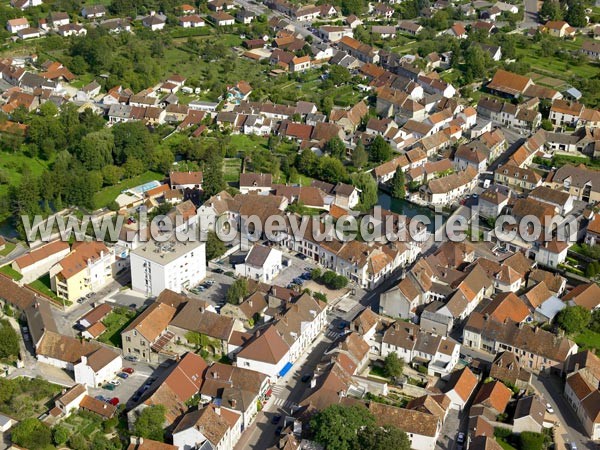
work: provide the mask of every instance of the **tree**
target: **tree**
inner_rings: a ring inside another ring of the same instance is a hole
[[[111,186],[116,184],[124,177],[124,172],[123,168],[110,164],[102,168],[103,181],[105,185],[109,185]]]
[[[227,291],[226,298],[227,302],[235,305],[239,304],[241,300],[248,295],[248,289],[247,280],[244,278],[236,279]]]
[[[360,202],[359,207],[360,211],[366,212],[378,203],[378,187],[376,182],[372,175],[364,172],[363,172],[353,174],[352,179],[354,186],[360,190]]]
[[[163,405],[154,405],[143,409],[136,421],[134,427],[134,434],[137,436],[162,442],[164,441],[164,426],[166,410]]]
[[[60,446],[64,445],[67,441],[69,436],[68,430],[65,428],[61,426],[56,426],[53,430],[53,440],[56,445]]]
[[[396,353],[391,352],[384,358],[384,372],[387,377],[391,378],[400,376],[403,372],[403,364],[404,366],[403,360],[399,359]]]
[[[36,418],[27,418],[16,425],[12,428],[11,435],[12,442],[20,446],[27,448],[31,450],[44,449],[48,447],[52,444],[52,433],[49,427]]]
[[[391,156],[391,148],[390,146],[381,135],[377,135],[369,147],[369,156],[371,161],[378,162],[382,162],[388,160]]]
[[[519,436],[519,446],[520,450],[542,450],[544,447],[544,434],[527,431],[523,431]]]
[[[206,247],[206,259],[210,261],[221,256],[225,253],[226,249],[224,242],[220,239],[214,231],[209,231],[207,236]]]
[[[363,167],[368,161],[368,153],[367,153],[363,143],[360,139],[352,153],[352,163],[354,167],[359,169]]]
[[[478,44],[471,44],[465,53],[464,60],[465,58],[465,80],[468,84],[475,80],[483,78],[486,74],[487,68],[486,54]]]
[[[19,338],[15,330],[10,324],[8,320],[2,320],[0,323],[0,358],[4,358],[17,357],[19,354]]]
[[[361,429],[358,433],[358,438],[359,448],[363,450],[386,450],[390,449],[399,450],[410,450],[410,441],[407,434],[399,428],[388,425],[383,426],[385,427],[367,426]]]
[[[548,119],[542,119],[541,124],[542,129],[546,130],[547,131],[553,131],[554,128],[552,122]]]
[[[222,191],[226,186],[223,173],[223,160],[221,155],[214,151],[213,151],[208,154],[208,157],[203,174],[203,186],[204,196],[208,198]]]
[[[319,412],[310,419],[310,426],[314,433],[315,440],[329,450],[350,450],[358,448],[358,431],[365,426],[375,426],[375,420],[369,410],[362,406],[356,405],[347,407],[338,404],[334,404]]]
[[[587,21],[585,9],[583,2],[579,1],[574,1],[570,3],[570,4],[566,14],[565,19],[571,26],[580,28],[587,26]]]
[[[333,184],[337,184],[339,182],[345,181],[347,177],[347,173],[346,169],[343,164],[340,160],[335,158],[327,156],[319,159],[317,174],[318,174],[326,181]]]
[[[79,147],[79,158],[85,167],[89,170],[99,170],[113,163],[113,155],[115,148],[115,141],[110,129],[107,128],[102,130],[89,133],[81,140]]]
[[[329,78],[335,86],[338,86],[347,83],[351,80],[351,75],[347,68],[337,65],[332,65],[329,70]]]
[[[586,328],[590,322],[591,318],[591,312],[581,306],[576,305],[574,306],[567,306],[558,313],[556,317],[556,324],[567,333],[571,334],[579,332]]]
[[[561,20],[563,15],[561,7],[559,2],[555,0],[545,0],[542,5],[539,12],[540,17],[545,21],[551,20],[556,21]]]
[[[346,147],[343,141],[337,136],[336,136],[331,139],[325,144],[325,150],[333,157],[342,160],[345,158]]]
[[[404,173],[401,167],[398,166],[392,180],[391,193],[393,198],[400,199],[404,199],[406,195],[405,188],[405,182],[406,184]]]

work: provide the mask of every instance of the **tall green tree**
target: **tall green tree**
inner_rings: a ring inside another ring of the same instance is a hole
[[[115,146],[114,137],[110,129],[107,128],[102,130],[89,133],[81,139],[79,146],[79,158],[85,167],[89,170],[99,170],[113,163],[113,154],[115,150]]]
[[[544,0],[539,12],[540,17],[545,21],[551,20],[554,21],[561,20],[563,17],[563,12],[559,1],[555,0]]]
[[[580,28],[587,26],[587,21],[584,3],[580,1],[573,1],[569,6],[566,14],[565,19],[571,26]]]
[[[362,141],[360,139],[352,153],[352,163],[354,167],[359,169],[363,167],[368,161],[369,156]]]
[[[335,403],[319,412],[310,420],[310,427],[314,434],[315,440],[329,450],[352,450],[358,448],[358,433],[361,428],[375,425],[375,420],[367,408],[357,405],[346,407]]]
[[[225,253],[226,249],[224,242],[220,239],[214,231],[209,231],[207,236],[206,247],[206,257],[207,261],[217,258],[221,256]]]
[[[224,180],[223,167],[223,159],[221,155],[213,151],[208,154],[203,174],[203,186],[204,196],[208,198],[222,191],[227,186]]]
[[[398,450],[410,450],[410,440],[407,434],[397,427],[387,425],[383,427],[371,426],[367,426],[359,430],[357,439],[361,450],[387,450],[391,449]]]
[[[353,185],[361,191],[359,209],[365,213],[378,203],[378,186],[371,174],[362,172],[360,172],[353,174],[352,179]]]
[[[392,151],[390,146],[381,135],[377,135],[373,140],[369,147],[369,156],[371,161],[378,162],[382,162],[387,160],[391,157]]]
[[[333,157],[341,160],[345,159],[346,146],[342,140],[337,136],[336,136],[331,139],[325,144],[325,150]]]
[[[395,352],[391,352],[384,358],[384,371],[387,377],[397,377],[403,374],[403,370],[404,364],[403,360],[399,358]]]
[[[161,442],[164,442],[164,425],[166,418],[166,408],[162,405],[153,405],[142,410],[135,423],[134,430],[135,435],[141,437]]]
[[[10,324],[8,320],[2,320],[0,323],[0,358],[6,358],[17,357],[19,353],[19,338],[15,330]]]
[[[401,167],[398,166],[392,180],[391,192],[393,197],[397,199],[403,199],[406,197],[405,186],[406,182],[404,173]]]
[[[236,305],[240,303],[244,297],[248,296],[248,286],[246,278],[237,278],[233,283],[228,289],[226,294],[226,298],[227,302]]]

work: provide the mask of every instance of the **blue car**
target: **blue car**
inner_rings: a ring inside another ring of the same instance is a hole
[[[124,372],[120,372],[122,373],[117,374],[117,376],[123,379],[126,379],[130,376],[126,373]]]
[[[109,400],[108,398],[101,395],[97,395],[96,397],[95,395],[95,399],[99,400],[103,402],[107,402]]]

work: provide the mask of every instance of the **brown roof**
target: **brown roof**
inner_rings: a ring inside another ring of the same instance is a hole
[[[444,394],[438,394],[434,395],[428,394],[421,397],[416,398],[410,401],[406,406],[406,408],[416,410],[436,416],[442,421],[445,419],[446,413],[450,405],[450,399]]]
[[[500,69],[496,71],[496,72],[493,78],[488,85],[488,89],[496,90],[511,95],[522,94],[531,82],[530,78],[513,73]]]
[[[71,252],[59,262],[62,269],[60,273],[66,280],[79,273],[87,267],[89,260],[95,260],[100,258],[102,254],[107,254],[109,251],[104,242],[93,241],[89,242],[82,242],[74,244]]]
[[[80,408],[90,411],[99,415],[105,418],[109,418],[113,417],[116,412],[117,407],[113,405],[90,396],[86,395],[81,401]]]
[[[87,392],[86,387],[81,384],[76,384],[59,397],[56,400],[64,406],[70,405],[69,404],[82,394]]]
[[[201,171],[197,171],[193,172],[189,171],[187,172],[170,172],[170,179],[171,185],[182,185],[191,184],[198,185],[202,184],[203,179],[203,175]]]
[[[113,350],[103,346],[97,350],[90,354],[87,358],[87,365],[91,367],[94,372],[98,372],[107,365],[121,355]]]
[[[502,382],[496,381],[491,381],[493,382],[486,383],[480,388],[473,402],[474,405],[482,404],[483,405],[494,410],[499,413],[503,413],[505,410],[512,396],[512,391],[505,386]]]
[[[246,264],[257,267],[262,267],[273,249],[267,246],[257,244],[253,246],[249,253],[247,255],[245,261]]]
[[[95,339],[96,338],[106,331],[106,326],[101,322],[96,322],[85,330],[86,333],[90,335]]]
[[[82,356],[87,356],[99,349],[98,343],[82,341],[73,337],[61,335],[55,332],[50,331],[46,331],[43,336],[36,350],[37,354],[67,362],[76,363],[80,360]]]
[[[159,295],[156,299],[155,303],[163,303],[177,309],[188,301],[188,297],[182,294],[173,291],[169,289],[164,289]]]
[[[107,303],[102,303],[90,311],[85,315],[78,320],[81,321],[87,321],[91,325],[96,323],[103,319],[107,315],[113,310],[112,306]]]
[[[595,309],[600,303],[600,286],[593,282],[585,284],[577,286],[570,291],[563,297],[563,301],[570,301],[589,310]]]
[[[470,442],[469,450],[502,450],[503,448],[495,439],[493,436],[477,436]]]
[[[189,331],[194,331],[212,338],[226,341],[229,339],[235,323],[234,319],[217,314],[211,311],[206,310],[206,302],[190,298],[181,310],[169,324]]]
[[[456,371],[451,374],[446,387],[446,392],[454,390],[463,401],[467,401],[473,392],[478,382],[477,378],[468,367],[466,367],[460,371]]]
[[[214,405],[210,405],[203,408],[187,413],[183,417],[174,430],[173,434],[192,428],[202,429],[202,433],[213,446],[217,447],[229,430],[230,424],[223,415],[216,413]]]
[[[515,410],[514,421],[524,417],[531,417],[541,426],[543,425],[546,408],[545,402],[538,395],[529,395],[518,400]]]
[[[540,307],[539,306],[547,300],[553,295],[548,288],[545,282],[543,281],[536,285],[523,295],[533,309]]]
[[[272,174],[254,173],[241,173],[240,176],[239,183],[240,187],[251,187],[255,186],[260,187],[271,187],[272,183]]]
[[[517,356],[511,352],[506,351],[498,354],[492,363],[490,373],[490,377],[516,386],[517,381],[528,378],[527,374],[521,367]]]
[[[36,301],[36,294],[31,290],[27,288],[19,286],[19,285],[6,275],[0,273],[0,297],[13,306],[22,311],[23,311],[30,306]]]
[[[51,256],[61,252],[65,250],[69,250],[69,246],[68,242],[58,240],[53,242],[49,243],[29,252],[15,260],[18,266],[22,269],[38,262]]]
[[[440,419],[433,415],[414,410],[400,408],[375,402],[370,402],[368,406],[370,411],[375,417],[378,426],[390,425],[399,428],[407,433],[431,437],[437,436],[441,423]]]
[[[524,321],[529,316],[530,312],[524,302],[512,292],[497,294],[490,304],[485,307],[482,311],[483,314],[489,314],[491,318],[499,322],[504,322],[507,318],[518,323]]]
[[[250,342],[238,353],[238,357],[274,364],[278,363],[289,351],[289,347],[277,331],[273,324],[263,331],[259,330],[255,335],[254,339]]]
[[[150,342],[154,342],[157,337],[165,330],[175,315],[176,309],[164,303],[156,302],[152,304],[137,317],[121,334],[128,332],[135,329]]]
[[[573,391],[578,399],[581,401],[594,391],[594,389],[585,379],[580,373],[574,373],[568,377],[566,383]]]

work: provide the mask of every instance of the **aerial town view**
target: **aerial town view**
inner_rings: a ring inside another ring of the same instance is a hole
[[[600,0],[0,0],[0,450],[599,450],[600,441]]]

